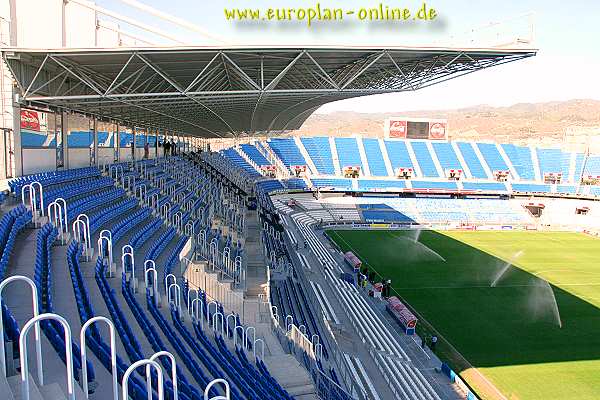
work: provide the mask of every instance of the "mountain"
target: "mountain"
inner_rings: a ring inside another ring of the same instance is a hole
[[[300,130],[293,132],[294,135],[307,136],[325,135],[338,136],[347,136],[359,133],[369,137],[383,137],[383,123],[386,118],[397,116],[432,118],[444,118],[448,120],[450,139],[491,140],[523,144],[552,145],[564,143],[565,134],[578,136],[592,134],[600,141],[600,100],[578,99],[576,100],[547,102],[543,103],[520,103],[505,107],[492,107],[488,105],[481,105],[454,110],[412,111],[399,110],[392,113],[335,112],[327,114],[314,114],[308,118]]]

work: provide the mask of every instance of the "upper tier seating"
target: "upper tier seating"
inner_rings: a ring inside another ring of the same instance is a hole
[[[379,143],[379,139],[367,138],[362,140],[369,167],[370,174],[373,176],[388,176],[382,152]]]
[[[457,156],[450,142],[439,142],[433,141],[432,146],[436,154],[441,166],[443,170],[454,169],[463,169]]]
[[[600,176],[600,155],[596,155],[592,156],[590,155],[587,160],[584,167],[583,176],[590,176],[590,175],[595,177]]]
[[[482,154],[485,161],[488,165],[493,174],[494,171],[508,171],[509,169],[502,157],[495,143],[476,143],[477,146]]]
[[[571,152],[564,152],[560,149],[551,149],[537,148],[537,154],[539,162],[541,177],[543,180],[544,174],[553,173],[553,174],[562,173],[562,182],[567,182],[569,178],[569,170],[571,158]]]
[[[335,172],[329,139],[328,137],[302,137],[301,141],[313,162],[319,174],[330,175],[334,175]]]
[[[227,158],[235,165],[247,172],[251,177],[258,177],[262,175],[240,155],[237,151],[232,148],[228,149],[224,150],[223,149],[222,154]]]
[[[511,163],[515,169],[521,180],[535,180],[535,176],[531,154],[530,148],[521,146],[517,146],[513,144],[501,144],[502,147],[510,160]]]
[[[428,148],[424,141],[411,141],[410,144],[415,154],[416,158],[421,170],[423,177],[440,177],[438,173]]]
[[[263,166],[272,165],[255,146],[250,144],[242,144],[240,147],[245,154],[255,163],[260,167]]]
[[[398,168],[414,168],[413,164],[410,158],[407,148],[406,142],[402,140],[389,140],[385,139],[384,142],[386,146],[387,151],[390,162],[395,173]]]
[[[340,168],[351,167],[360,166],[362,171],[364,168],[360,156],[357,143],[356,138],[334,138],[338,156]]]
[[[463,142],[457,142],[457,145],[470,172],[473,179],[487,179],[492,178],[487,176],[484,168],[479,160],[475,151],[473,148],[471,143]]]
[[[285,166],[289,167],[292,166],[301,166],[308,165],[297,146],[293,138],[273,138],[269,139],[268,143],[271,148],[281,160]]]

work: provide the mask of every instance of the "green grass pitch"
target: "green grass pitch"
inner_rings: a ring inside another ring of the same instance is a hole
[[[600,240],[582,234],[549,232],[503,231],[458,231],[444,232],[430,231],[338,230],[327,232],[343,251],[352,250],[361,260],[382,277],[391,279],[393,288],[423,318],[419,323],[419,333],[436,330],[443,339],[437,349],[441,358],[450,362],[483,398],[502,398],[486,387],[485,380],[489,381],[508,399],[532,400],[569,399],[600,399]],[[557,320],[555,301],[561,316]]]

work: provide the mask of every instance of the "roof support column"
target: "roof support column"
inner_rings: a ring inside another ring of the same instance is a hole
[[[136,129],[135,125],[132,125],[131,127],[132,133],[131,152],[131,158],[133,163],[135,164],[136,160]]]
[[[90,149],[90,166],[98,166],[98,145],[97,124],[97,120],[95,116],[91,119],[92,128],[91,126],[91,130],[93,142],[92,140],[92,146]]]
[[[68,130],[69,124],[68,126],[69,113],[63,110],[60,113],[60,134],[61,138],[60,142],[62,157],[62,165],[63,169],[69,169],[69,153],[68,134]],[[57,152],[59,151],[58,146],[58,136],[57,139]]]
[[[21,130],[20,126],[21,122],[20,117],[21,113],[21,109],[20,104],[14,102],[13,111],[13,147],[14,151],[13,158],[14,156],[15,176],[23,176],[23,157],[21,141]]]
[[[116,124],[116,131],[114,136],[115,144],[115,149],[114,162],[118,163],[119,161],[120,163],[120,154],[121,142],[120,125],[118,121]]]
[[[156,160],[159,156],[159,129],[157,128],[154,129],[155,141],[155,153],[154,157]]]

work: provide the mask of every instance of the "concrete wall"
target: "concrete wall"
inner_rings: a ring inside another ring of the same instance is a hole
[[[26,148],[22,150],[23,154],[23,174],[31,174],[46,171],[52,171],[56,169],[56,148],[46,148],[42,149],[36,148]]]

